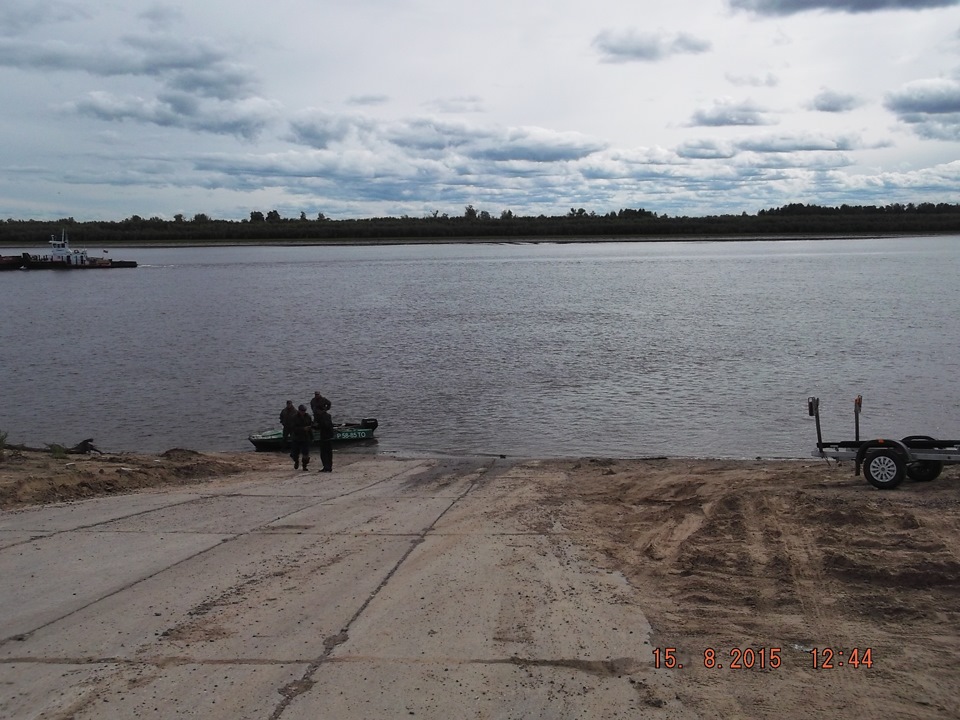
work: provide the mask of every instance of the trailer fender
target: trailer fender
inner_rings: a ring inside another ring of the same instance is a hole
[[[916,482],[928,482],[938,478],[944,467],[944,462],[936,460],[917,460],[908,463],[906,470],[907,477]],[[914,447],[916,443],[927,443],[936,444],[937,440],[931,436],[923,435],[913,435],[902,438],[901,442],[908,447]]]
[[[870,468],[864,467],[864,474],[869,483],[880,489],[892,489],[898,486],[904,478],[909,457],[909,452],[906,446],[901,442],[889,439],[876,439],[862,444],[857,453],[855,464],[855,470],[858,475],[861,467],[870,462]]]
[[[859,448],[855,460],[855,474],[859,475],[866,454],[871,450],[877,448],[883,448],[892,449],[900,454],[905,463],[909,456],[909,452],[906,446],[900,441],[889,439],[878,438],[873,440],[867,441],[862,443]]]

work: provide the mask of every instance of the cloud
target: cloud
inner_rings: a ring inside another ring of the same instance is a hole
[[[755,126],[776,124],[776,120],[770,119],[766,114],[766,110],[757,106],[751,101],[734,102],[730,100],[717,100],[712,108],[695,111],[687,126]]]
[[[927,139],[946,140],[960,140],[960,82],[948,79],[917,80],[909,83],[899,90],[888,94],[883,105],[895,114],[901,122],[911,126],[913,131],[919,136]]]
[[[107,122],[134,122],[238,137],[247,140],[255,138],[279,115],[279,104],[254,95],[257,84],[250,70],[231,60],[231,52],[207,40],[155,33],[151,35],[131,35],[119,38],[116,42],[97,47],[60,41],[33,41],[0,37],[0,65],[33,72],[83,72],[98,78],[130,77],[151,79],[157,83],[152,94],[147,86],[136,94],[97,90],[61,106],[77,114]],[[162,8],[155,8],[152,17],[159,18],[168,16]]]
[[[779,79],[773,74],[768,72],[764,75],[736,75],[729,73],[725,74],[726,79],[732,84],[736,86],[769,87],[776,87],[779,83]]]
[[[360,106],[372,106],[385,104],[389,101],[389,97],[387,95],[379,94],[368,94],[364,95],[352,96],[347,100],[348,104]]]
[[[360,115],[313,110],[301,114],[291,126],[289,140],[309,146],[281,153],[209,154],[196,159],[196,172],[204,177],[208,186],[243,191],[261,187],[282,188],[285,193],[325,198],[324,212],[330,215],[410,214],[411,207],[434,208],[494,203],[498,211],[507,208],[540,212],[556,198],[582,196],[585,168],[597,166],[605,150],[605,144],[580,133],[562,132],[535,127],[508,127],[424,117],[395,121],[384,121]],[[630,165],[637,175],[650,175],[649,169],[622,161],[621,166]]]
[[[603,62],[614,63],[659,61],[676,54],[697,54],[709,51],[711,44],[686,33],[679,33],[674,35],[643,33],[631,29],[623,31],[604,30],[595,37],[591,44],[601,53]]]
[[[560,162],[581,159],[604,148],[605,144],[577,132],[558,132],[541,128],[519,127],[493,132],[483,141],[468,149],[468,156],[498,161],[520,160],[541,163]]]
[[[741,140],[736,143],[738,149],[746,151],[765,153],[791,153],[803,151],[848,151],[856,148],[860,144],[857,139],[846,136],[831,137],[820,134],[775,134]]]
[[[813,110],[831,113],[840,113],[852,110],[860,106],[863,102],[854,95],[841,93],[825,89],[820,92],[809,102],[808,107]]]
[[[739,167],[748,167],[754,169],[766,169],[790,171],[795,170],[801,170],[805,171],[847,167],[855,164],[849,156],[844,153],[808,152],[794,153],[782,152],[769,154],[763,153],[751,153],[740,155],[737,161]]]
[[[814,10],[851,13],[860,13],[891,10],[920,10],[930,8],[956,6],[960,0],[729,0],[730,6],[735,10],[744,10],[760,15],[783,16]]]
[[[183,23],[185,20],[184,12],[179,8],[165,5],[156,4],[148,8],[138,15],[148,22],[150,26],[156,29],[167,29],[175,25]]]
[[[130,36],[121,39],[119,45],[94,48],[89,46],[55,41],[36,43],[22,40],[0,39],[0,66],[33,71],[78,71],[101,77],[132,76],[152,77],[172,88],[194,92],[207,97],[230,99],[249,97],[255,85],[249,70],[230,61],[227,52],[204,40],[157,37]]]
[[[459,150],[464,147],[490,141],[491,135],[490,131],[472,128],[463,122],[443,121],[430,118],[417,118],[399,122],[383,128],[383,135],[388,141],[397,146],[419,152]]]
[[[691,140],[683,143],[677,148],[677,154],[681,157],[691,159],[728,159],[734,157],[737,151],[731,143],[724,143],[711,140]]]
[[[300,114],[291,124],[291,141],[318,149],[327,149],[333,146],[376,149],[389,145],[403,152],[431,158],[442,158],[454,155],[467,159],[497,162],[519,161],[547,163],[577,160],[604,148],[605,144],[580,133],[555,131],[534,127],[506,127],[473,125],[462,121],[449,121],[428,117],[415,118],[387,123],[358,115],[348,115],[312,110]]]
[[[676,153],[678,157],[691,160],[728,160],[748,152],[755,156],[765,156],[764,160],[753,160],[750,164],[766,167],[807,167],[812,164],[819,165],[830,164],[831,166],[848,164],[849,160],[825,160],[830,155],[861,148],[863,144],[858,138],[845,135],[833,136],[813,133],[785,134],[770,134],[724,142],[709,139],[689,140],[678,146]],[[817,160],[806,158],[803,154],[819,156]]]
[[[910,114],[919,113],[928,115],[960,113],[960,85],[957,81],[945,79],[932,79],[930,80],[920,80],[909,83],[900,90],[889,94],[886,99],[885,106],[889,109],[899,114]]]
[[[209,102],[186,93],[163,93],[154,98],[146,98],[130,95],[118,95],[103,91],[93,91],[83,99],[66,104],[66,108],[77,114],[109,122],[133,121],[146,124],[241,137],[248,140],[255,139],[278,115],[278,105],[257,97],[232,103]]]
[[[243,98],[251,96],[257,84],[250,69],[233,61],[231,52],[205,40],[164,37],[145,38],[136,36],[123,39],[126,45],[142,55],[138,64],[129,69],[135,72],[139,68],[143,74],[155,76],[174,88],[196,92],[201,95],[225,100]]]
[[[361,115],[338,114],[319,110],[310,109],[298,113],[290,122],[290,134],[287,139],[294,143],[317,149],[325,149],[336,143],[343,143],[348,139],[370,134],[375,128],[374,122]]]
[[[427,107],[437,112],[454,114],[465,113],[478,113],[484,111],[483,102],[481,97],[474,95],[468,95],[436,99],[426,104]]]
[[[74,3],[58,0],[5,0],[0,10],[0,35],[15,36],[25,31],[43,26],[84,19],[88,19],[90,15],[87,10]]]

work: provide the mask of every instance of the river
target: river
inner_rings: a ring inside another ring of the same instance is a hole
[[[113,257],[138,260],[138,269],[63,272],[17,271],[0,273],[0,299],[6,315],[0,327],[0,427],[10,443],[70,445],[91,436],[103,450],[157,452],[176,447],[216,451],[251,449],[246,435],[273,426],[286,399],[307,403],[316,389],[332,399],[334,420],[377,416],[381,424],[370,452],[409,454],[498,454],[536,457],[635,456],[808,457],[817,438],[806,408],[807,396],[820,396],[826,439],[853,439],[853,397],[863,395],[862,435],[958,437],[958,368],[960,364],[960,237],[874,239],[704,242],[518,243],[372,246],[116,248]]]

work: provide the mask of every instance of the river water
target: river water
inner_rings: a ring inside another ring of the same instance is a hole
[[[808,457],[817,438],[806,408],[807,396],[820,396],[826,439],[853,439],[853,397],[863,394],[862,436],[960,435],[960,297],[958,237],[882,239],[716,242],[431,245],[322,247],[131,248],[112,250],[113,257],[140,261],[135,270],[74,272],[26,271],[0,273],[0,299],[6,320],[0,324],[0,427],[10,443],[70,445],[91,436],[102,449],[158,452],[175,447],[209,450],[249,450],[248,433],[273,426],[286,399],[306,403],[316,389],[332,399],[334,419],[379,418],[378,442],[366,450],[384,453],[496,454],[539,457],[636,456]]]

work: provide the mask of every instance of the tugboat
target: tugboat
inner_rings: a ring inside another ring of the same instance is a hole
[[[100,258],[91,258],[86,249],[71,249],[66,233],[62,231],[60,240],[52,235],[49,244],[52,246],[48,255],[32,255],[26,252],[22,254],[20,266],[25,269],[95,269],[118,268],[137,268],[137,261],[117,261],[106,257]]]

